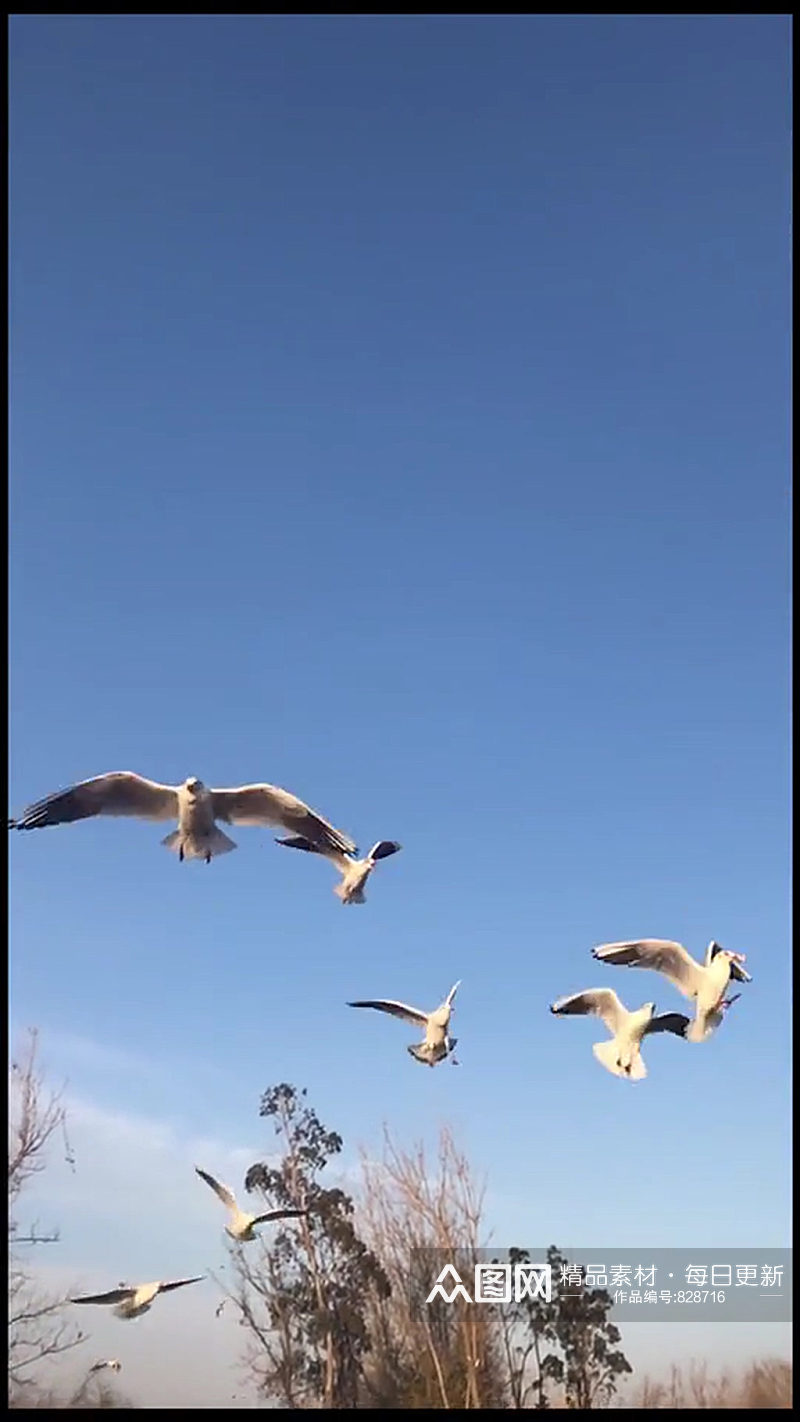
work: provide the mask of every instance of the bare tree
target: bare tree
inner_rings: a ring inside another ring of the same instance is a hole
[[[23,1408],[27,1410],[84,1410],[135,1409],[135,1404],[106,1381],[93,1383],[87,1387],[85,1380],[72,1394],[66,1397],[54,1391],[15,1392],[9,1397],[9,1409]]]
[[[66,1300],[49,1296],[35,1285],[18,1253],[21,1248],[54,1243],[59,1237],[56,1229],[41,1231],[36,1220],[21,1231],[18,1218],[20,1198],[31,1179],[46,1167],[46,1148],[55,1134],[62,1133],[69,1159],[71,1154],[66,1136],[66,1111],[59,1092],[53,1092],[46,1086],[37,1061],[38,1038],[35,1029],[30,1031],[19,1055],[9,1066],[9,1389],[12,1397],[33,1392],[35,1372],[40,1364],[76,1347],[83,1339],[83,1334],[62,1318]]]
[[[415,1261],[428,1272],[446,1259],[465,1278],[470,1279],[481,1243],[484,1188],[474,1180],[468,1161],[446,1128],[441,1131],[435,1163],[428,1160],[423,1145],[404,1152],[384,1133],[384,1158],[379,1163],[362,1156],[363,1183],[361,1209],[363,1234],[387,1272],[392,1291],[383,1298],[371,1301],[370,1328],[374,1341],[365,1377],[375,1405],[387,1407],[482,1408],[503,1405],[505,1391],[495,1331],[482,1314],[457,1298],[447,1307],[439,1299],[426,1308],[410,1307]]]

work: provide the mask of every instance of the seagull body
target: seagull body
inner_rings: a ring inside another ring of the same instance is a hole
[[[551,1012],[557,1015],[594,1015],[602,1020],[612,1035],[611,1040],[595,1044],[592,1049],[596,1059],[612,1074],[632,1080],[645,1079],[647,1072],[641,1054],[642,1039],[649,1034],[666,1031],[685,1038],[690,1025],[690,1019],[683,1014],[673,1013],[655,1016],[655,1003],[647,1003],[633,1012],[626,1009],[613,990],[600,988],[588,990],[559,1000],[551,1006]]]
[[[107,1368],[112,1371],[117,1372],[121,1371],[122,1366],[120,1361],[115,1359],[109,1360],[101,1360],[94,1363],[90,1369],[90,1373],[94,1373],[103,1369]]]
[[[335,848],[317,845],[300,835],[277,839],[276,843],[324,856],[334,864],[342,876],[340,883],[333,889],[344,905],[363,904],[366,900],[364,887],[377,862],[399,851],[402,847],[398,842],[382,840],[376,843],[365,858],[357,859]]]
[[[714,940],[709,943],[703,964],[697,963],[680,943],[669,940],[652,939],[606,944],[592,950],[595,959],[615,965],[652,969],[667,977],[683,995],[695,1002],[695,1018],[686,1032],[687,1041],[697,1043],[707,1040],[719,1025],[727,1008],[737,999],[724,996],[731,978],[741,982],[751,982],[751,978],[741,965],[745,960],[745,955],[722,949]]]
[[[232,1190],[199,1167],[195,1167],[196,1172],[210,1187],[229,1210],[229,1222],[225,1227],[226,1233],[233,1239],[239,1242],[253,1241],[256,1237],[253,1226],[274,1220],[304,1216],[308,1214],[308,1210],[293,1208],[276,1209],[258,1214],[248,1213],[241,1211]]]
[[[407,1050],[416,1060],[432,1067],[449,1055],[455,1048],[458,1040],[449,1036],[449,1025],[454,997],[460,984],[460,980],[451,989],[443,1003],[430,1013],[393,1000],[367,1000],[348,1003],[350,1007],[373,1008],[388,1013],[425,1029],[424,1042],[408,1046]]]
[[[300,834],[314,846],[346,853],[356,852],[355,843],[293,795],[277,786],[259,784],[230,789],[210,789],[194,776],[178,786],[163,785],[130,772],[115,772],[78,783],[27,808],[17,820],[9,819],[9,828],[25,830],[66,823],[97,816],[129,816],[157,821],[178,820],[178,827],[161,842],[181,859],[203,859],[208,864],[213,857],[233,851],[237,845],[217,827],[216,820],[236,825],[277,826]]]
[[[115,1289],[102,1294],[77,1297],[69,1301],[75,1304],[94,1304],[115,1305],[114,1310],[115,1315],[124,1319],[130,1319],[140,1316],[149,1310],[156,1297],[160,1294],[200,1281],[205,1276],[198,1276],[194,1278],[168,1282],[155,1282],[132,1286],[121,1284]]]
[[[707,1013],[702,1022],[689,1022],[686,1037],[689,1042],[697,1043],[708,1040],[720,1026],[728,1009],[740,998],[742,994],[738,993],[730,997],[725,997],[716,1008]]]

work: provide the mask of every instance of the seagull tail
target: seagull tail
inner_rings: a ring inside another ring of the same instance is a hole
[[[182,855],[184,859],[215,857],[232,851],[237,847],[236,843],[226,835],[215,825],[208,835],[196,838],[182,833],[179,829],[172,832],[162,840],[162,844],[171,851]]]
[[[366,902],[365,894],[361,888],[353,890],[346,878],[334,887],[333,891],[340,900],[345,904],[362,904]]]
[[[234,851],[237,847],[236,843],[226,835],[215,825],[210,834],[205,841],[205,845],[211,852],[213,857]]]
[[[713,1033],[714,1028],[721,1022],[721,1015],[709,1014],[709,1017],[697,1015],[684,1032],[685,1039],[690,1043],[697,1044],[705,1042]]]
[[[647,1072],[640,1055],[637,1051],[630,1062],[629,1071],[619,1064],[620,1050],[616,1040],[612,1038],[593,1045],[593,1052],[596,1059],[610,1072],[616,1076],[632,1080],[640,1080],[647,1076]]]
[[[407,1051],[414,1059],[423,1064],[431,1065],[430,1053],[425,1051],[425,1043],[407,1045]]]

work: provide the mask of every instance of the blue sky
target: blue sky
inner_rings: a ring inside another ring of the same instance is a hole
[[[365,908],[341,909],[330,866],[274,847],[269,832],[235,830],[239,851],[210,865],[179,864],[159,846],[162,828],[124,820],[11,837],[11,1022],[41,1028],[44,1054],[96,1134],[110,1118],[169,1133],[177,1158],[201,1141],[241,1167],[270,1144],[256,1113],[261,1092],[279,1079],[305,1086],[322,1119],[345,1137],[348,1161],[379,1150],[383,1122],[406,1144],[449,1122],[488,1182],[487,1213],[496,1243],[775,1245],[788,1240],[789,845],[790,151],[788,16],[11,17],[10,811],[80,778],[124,768],[175,784],[192,773],[217,786],[267,780],[295,791],[366,846],[386,835],[405,847],[373,875]],[[593,944],[635,936],[675,937],[700,956],[710,937],[747,954],[754,981],[707,1048],[653,1040],[647,1082],[629,1087],[601,1071],[590,1053],[603,1028],[548,1016],[555,996],[606,983],[631,1005],[681,1006],[668,982],[593,964]],[[195,1272],[196,1237],[143,1226],[129,1197],[123,1239],[114,1223],[120,1200],[72,1202],[67,1185],[50,1196],[62,1228],[61,1265],[118,1278],[152,1268]],[[459,1070],[422,1071],[406,1056],[403,1024],[345,1008],[350,997],[393,996],[433,1007],[458,977]]]

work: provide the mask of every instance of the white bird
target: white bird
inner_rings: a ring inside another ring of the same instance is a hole
[[[225,1226],[226,1233],[233,1239],[241,1242],[250,1241],[256,1238],[252,1228],[256,1225],[279,1219],[300,1217],[308,1214],[308,1210],[296,1208],[280,1208],[256,1214],[241,1211],[232,1190],[199,1167],[195,1167],[196,1172],[210,1187],[229,1210],[229,1224]]]
[[[597,1060],[612,1074],[632,1080],[645,1079],[647,1072],[641,1054],[642,1039],[647,1035],[658,1032],[668,1032],[685,1037],[690,1024],[689,1018],[685,1014],[673,1013],[655,1016],[655,1004],[651,1002],[632,1012],[626,1009],[613,990],[598,987],[564,998],[551,1005],[550,1011],[557,1015],[594,1015],[602,1020],[612,1035],[612,1039],[593,1045],[593,1052]]]
[[[18,819],[9,819],[9,828],[28,830],[100,816],[129,816],[157,821],[178,820],[178,828],[161,841],[182,860],[196,858],[210,863],[212,857],[231,852],[237,845],[215,825],[217,820],[236,825],[280,827],[300,835],[314,845],[346,853],[357,852],[355,843],[291,793],[270,784],[257,784],[231,789],[210,789],[194,776],[179,786],[162,785],[131,772],[114,772],[79,783],[46,798],[27,808]]]
[[[454,997],[460,984],[460,980],[451,989],[443,1003],[430,1014],[395,1000],[371,1000],[351,1002],[347,1006],[363,1008],[375,1008],[425,1029],[425,1038],[422,1043],[408,1046],[407,1051],[418,1061],[432,1067],[452,1053],[457,1043],[457,1039],[451,1038],[448,1031]]]
[[[300,835],[287,838],[279,838],[276,842],[285,846],[324,856],[332,862],[342,875],[342,880],[332,891],[346,904],[363,904],[366,900],[364,887],[377,862],[398,852],[402,847],[398,842],[383,840],[376,843],[365,858],[358,859],[329,846],[319,846]]]
[[[726,998],[725,993],[731,979],[741,982],[751,982],[751,978],[741,965],[745,960],[745,955],[725,950],[713,940],[709,943],[703,964],[697,963],[680,943],[668,940],[650,939],[607,944],[592,949],[593,956],[600,961],[616,965],[651,969],[667,977],[685,997],[695,1001],[695,1018],[686,1034],[687,1040],[696,1043],[707,1040],[721,1021],[724,1013],[736,998]]]
[[[75,1304],[92,1304],[115,1305],[114,1314],[124,1319],[131,1319],[139,1316],[148,1311],[158,1295],[202,1280],[203,1276],[169,1282],[154,1282],[131,1286],[123,1284],[105,1293],[74,1298],[69,1301]]]
[[[122,1365],[120,1361],[115,1359],[109,1360],[101,1360],[94,1363],[90,1369],[90,1373],[94,1373],[103,1369],[107,1368],[112,1371],[117,1372],[121,1371]]]

